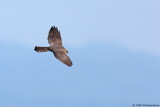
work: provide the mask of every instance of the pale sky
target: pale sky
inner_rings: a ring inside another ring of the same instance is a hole
[[[1,48],[0,55],[0,107],[131,107],[135,104],[159,104],[160,88],[159,82],[160,68],[160,41],[159,43],[160,37],[160,0],[80,0],[78,1],[72,0],[8,0],[0,0],[0,44]],[[47,38],[50,27],[56,25],[61,32],[64,46],[69,52],[69,56],[73,62],[73,66],[71,67],[66,66],[56,59],[52,52],[42,53],[38,53],[34,51],[34,46],[48,46]]]
[[[2,0],[0,4],[1,20],[1,24],[0,28],[1,30],[0,34],[1,40],[15,42],[23,43],[27,45],[33,45],[39,43],[43,45],[48,45],[46,40],[50,27],[54,25],[58,27],[63,37],[64,43],[73,46],[84,46],[88,44],[101,41],[106,42],[112,42],[120,45],[131,50],[135,50],[147,52],[160,56],[160,50],[159,48],[160,44],[159,39],[160,41],[160,20],[160,14],[159,12],[160,8],[159,3],[160,5],[160,0],[149,1],[151,0],[130,0],[132,1],[124,0],[120,1],[116,0],[99,0],[101,1],[94,0],[76,1],[72,0],[66,1],[61,0],[57,1],[50,0],[44,1],[30,1],[32,0],[24,1],[16,0],[12,1],[8,0]]]

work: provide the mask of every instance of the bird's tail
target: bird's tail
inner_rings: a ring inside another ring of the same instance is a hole
[[[40,47],[36,46],[34,49],[35,51],[40,52],[45,52],[49,51],[48,47]]]

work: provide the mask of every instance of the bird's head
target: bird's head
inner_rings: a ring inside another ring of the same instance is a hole
[[[69,53],[67,49],[64,50],[66,51],[64,52]]]

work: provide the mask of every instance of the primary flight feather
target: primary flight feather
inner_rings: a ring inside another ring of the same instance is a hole
[[[58,59],[65,64],[70,67],[71,66],[73,65],[71,59],[70,59],[68,55],[67,57],[68,50],[63,47],[61,36],[60,31],[58,31],[58,28],[54,26],[54,27],[52,26],[48,34],[48,41],[50,45],[51,46],[45,47],[43,47],[35,46],[35,49],[34,50],[38,52],[46,52],[50,51],[53,52],[54,56]]]

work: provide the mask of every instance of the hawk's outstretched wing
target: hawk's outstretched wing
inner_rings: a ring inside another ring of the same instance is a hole
[[[72,67],[72,62],[70,58],[69,58],[65,52],[56,50],[56,51],[53,52],[55,57],[65,64],[70,67],[71,65]]]
[[[48,35],[48,41],[50,45],[62,45],[62,41],[60,31],[58,31],[58,28],[54,26],[55,27],[51,27],[51,28]]]

